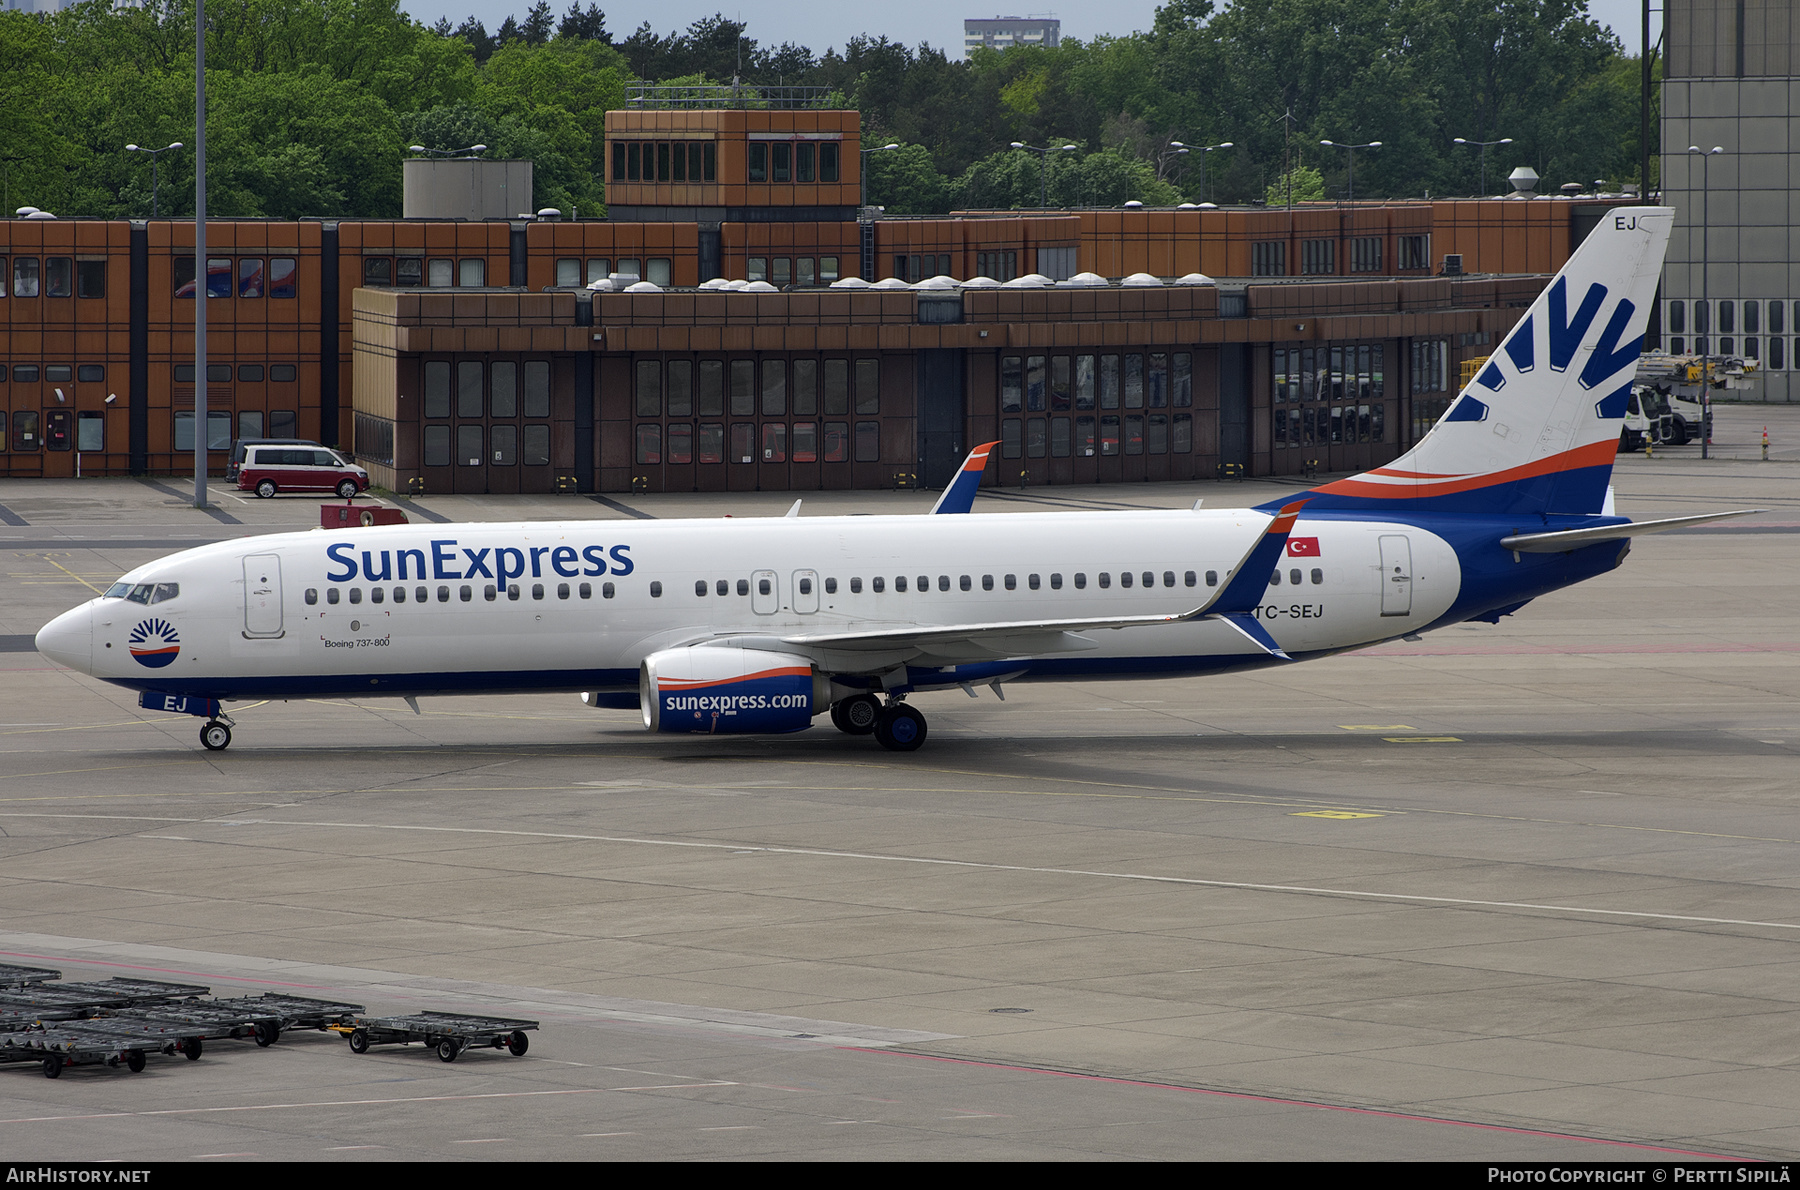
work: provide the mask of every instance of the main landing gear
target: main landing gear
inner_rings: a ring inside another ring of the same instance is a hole
[[[920,712],[900,701],[891,701],[884,706],[873,694],[863,694],[835,703],[830,712],[834,725],[848,734],[857,735],[873,734],[878,742],[888,750],[906,752],[915,750],[923,744],[927,735],[927,722]]]

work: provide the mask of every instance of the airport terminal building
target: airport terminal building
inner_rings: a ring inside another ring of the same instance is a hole
[[[205,268],[195,265],[191,221],[0,220],[0,475],[140,474],[189,470],[196,433],[204,433],[221,472],[233,438],[296,436],[351,449],[380,485],[399,492],[702,491],[940,486],[972,443],[1001,442],[988,482],[1040,486],[1368,468],[1396,457],[1430,426],[1458,387],[1462,362],[1488,354],[1582,237],[1621,197],[1379,202],[1275,208],[1100,209],[891,218],[861,205],[859,114],[803,107],[754,109],[654,96],[607,119],[608,218],[470,210],[397,220],[209,221]],[[192,302],[207,300],[206,426],[196,426]]]

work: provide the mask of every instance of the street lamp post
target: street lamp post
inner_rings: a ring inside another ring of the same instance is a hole
[[[1455,144],[1480,147],[1481,153],[1481,193],[1484,197],[1487,193],[1486,180],[1486,161],[1487,151],[1490,146],[1502,145],[1513,143],[1512,138],[1503,138],[1491,141],[1477,141],[1459,137],[1454,139]]]
[[[433,149],[422,145],[415,145],[409,146],[409,151],[418,154],[426,154],[443,158],[456,158],[477,156],[488,149],[487,145],[478,143],[467,147],[450,150]]]
[[[1040,208],[1047,208],[1047,164],[1049,155],[1054,152],[1072,152],[1078,150],[1078,146],[1071,144],[1041,148],[1028,145],[1022,142],[1010,142],[1010,148],[1021,149],[1039,154],[1041,161],[1041,179]]]
[[[1348,202],[1354,204],[1354,151],[1358,149],[1369,149],[1381,147],[1382,142],[1377,141],[1354,145],[1342,144],[1323,138],[1319,143],[1323,146],[1343,148],[1349,152],[1348,167]]]
[[[1164,180],[1170,166],[1177,158],[1187,155],[1191,152],[1190,147],[1179,141],[1171,141],[1165,148],[1157,153],[1157,177],[1159,181]]]
[[[1724,153],[1723,147],[1716,146],[1709,150],[1703,150],[1698,146],[1690,145],[1687,152],[1700,155],[1703,167],[1701,232],[1703,255],[1701,285],[1701,303],[1707,314],[1707,333],[1703,341],[1701,378],[1702,430],[1702,458],[1708,460],[1711,432],[1710,393],[1711,389],[1710,352],[1714,332],[1708,295],[1709,251],[1708,223],[1709,175],[1710,157]]]
[[[183,142],[174,142],[161,149],[151,149],[142,147],[136,144],[129,144],[125,146],[127,151],[144,153],[152,156],[153,178],[153,205],[152,218],[158,217],[158,159],[160,155],[167,152],[184,148]]]
[[[859,178],[861,186],[860,201],[859,205],[866,208],[868,204],[868,156],[873,153],[897,150],[901,148],[900,143],[893,142],[873,148],[860,150],[859,169]]]
[[[1210,152],[1215,150],[1234,147],[1234,142],[1222,142],[1218,144],[1200,147],[1201,156],[1201,187],[1200,202],[1208,202],[1208,164]]]

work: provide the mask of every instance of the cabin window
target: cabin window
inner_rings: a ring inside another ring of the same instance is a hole
[[[1175,576],[1173,571],[1166,571],[1163,576],[1163,586],[1173,588],[1176,584]]]
[[[326,590],[326,602],[330,605],[337,605],[340,601],[340,593],[338,588],[330,588]]]
[[[707,595],[708,587],[707,581],[703,579],[695,581],[695,593],[697,597],[703,597]]]
[[[1087,582],[1087,576],[1081,572],[1076,572],[1073,577],[1074,587],[1079,590],[1085,589]]]
[[[716,594],[721,597],[729,595],[731,589],[729,580],[721,579],[716,581]]]
[[[649,591],[652,598],[659,598],[663,595],[662,583],[659,581],[652,581],[649,585]]]
[[[1302,581],[1302,573],[1300,569],[1296,568],[1290,570],[1289,579],[1291,585],[1300,585]]]
[[[308,605],[316,605],[318,601],[318,593],[317,589],[308,588],[304,593],[304,602]]]
[[[1120,583],[1122,588],[1130,588],[1133,584],[1133,576],[1131,572],[1123,572],[1120,577]],[[1106,577],[1102,575],[1102,586],[1105,585],[1104,578]]]
[[[570,588],[568,583],[559,583],[557,587],[557,597],[562,600],[567,600],[570,596]]]
[[[603,598],[610,599],[614,598],[615,592],[615,585],[610,582],[602,584],[602,592]]]
[[[484,587],[484,596],[485,600],[491,602],[497,600],[497,587],[493,584],[486,584]]]
[[[1098,586],[1102,589],[1108,589],[1111,585],[1111,576],[1109,572],[1102,572],[1098,574]],[[1077,575],[1077,587],[1083,586],[1081,575]]]
[[[829,577],[824,580],[824,585],[825,593],[830,594],[836,594],[838,587],[838,580],[834,577]]]
[[[984,575],[982,578],[982,587],[984,591],[992,591],[994,588],[994,580],[992,575]]]
[[[360,588],[349,588],[349,602],[352,604],[360,604],[362,601],[362,592]]]
[[[883,593],[885,582],[883,576],[876,576],[871,580],[873,593]]]
[[[1218,585],[1218,579],[1217,572],[1213,570],[1207,570],[1205,577],[1207,587],[1214,587]]]
[[[1016,589],[1017,585],[1017,580],[1016,575],[1009,574],[1004,577],[1004,585],[1006,590],[1011,591]]]
[[[850,589],[851,593],[861,593],[863,584],[861,577],[853,577],[850,581]]]
[[[749,580],[740,578],[736,584],[736,589],[737,593],[740,597],[749,595]]]
[[[507,596],[510,601],[518,601],[521,597],[521,587],[517,584],[509,584],[507,588]]]
[[[1063,576],[1059,573],[1052,573],[1050,576],[1050,585],[1052,590],[1060,590],[1063,585]]]
[[[907,576],[901,575],[895,577],[894,584],[894,590],[898,593],[904,593],[908,590]]]
[[[532,585],[532,598],[535,600],[542,600],[545,596],[545,589],[542,583],[536,583]]]

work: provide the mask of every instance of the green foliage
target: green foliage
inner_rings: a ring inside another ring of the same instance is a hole
[[[1296,196],[1337,197],[1348,188],[1348,155],[1317,142],[1384,142],[1355,156],[1357,194],[1372,197],[1475,192],[1481,154],[1452,140],[1513,140],[1488,152],[1489,191],[1517,165],[1532,164],[1551,188],[1565,181],[1636,180],[1638,63],[1586,15],[1586,0],[1167,0],[1148,32],[953,58],[938,49],[863,36],[816,56],[806,45],[761,46],[743,21],[716,14],[664,35],[645,25],[616,44],[596,3],[532,0],[491,35],[478,21],[424,27],[391,0],[214,0],[207,13],[210,209],[220,214],[397,216],[399,163],[409,142],[457,147],[478,141],[534,161],[538,204],[601,210],[605,115],[632,79],[826,87],[832,104],[861,111],[866,145],[899,141],[906,149],[870,157],[870,199],[897,213],[936,213],[964,207],[1036,208],[1045,189],[1052,205],[1161,204],[1202,197],[1199,161],[1155,162],[1170,141],[1236,144],[1207,158],[1205,196],[1223,202],[1275,199],[1284,171],[1293,170]],[[150,161],[122,146],[193,142],[194,0],[147,0],[129,7],[87,0],[45,17],[0,11],[0,148],[8,201],[79,215],[148,214]],[[192,209],[192,153],[169,153],[158,166],[164,211]],[[1083,145],[1048,161],[1007,148],[1010,142]]]
[[[1298,166],[1270,183],[1265,193],[1265,204],[1271,207],[1310,202],[1323,201],[1326,197],[1322,175],[1318,169],[1306,166]]]

